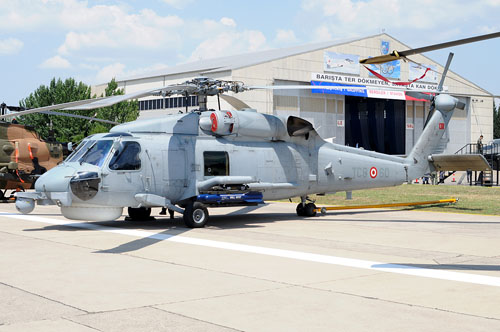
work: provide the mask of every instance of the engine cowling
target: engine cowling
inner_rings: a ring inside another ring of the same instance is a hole
[[[275,116],[259,113],[254,110],[248,110],[244,111],[212,111],[208,117],[200,118],[200,128],[206,132],[218,136],[222,136],[233,135],[273,139],[282,139],[287,136],[287,131],[285,125],[281,119]]]

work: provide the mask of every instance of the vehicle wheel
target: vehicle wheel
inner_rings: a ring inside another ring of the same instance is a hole
[[[296,212],[298,216],[305,216],[305,206],[301,203],[299,203],[296,208]]]
[[[130,218],[130,220],[136,221],[141,220],[150,220],[151,208],[147,208],[143,207],[137,208],[128,207],[128,214]]]
[[[317,208],[315,204],[313,203],[307,203],[304,208],[305,216],[309,217],[313,217],[316,216],[316,210]]]
[[[208,210],[202,203],[198,202],[194,202],[193,204],[188,204],[184,211],[183,218],[186,226],[190,228],[200,228],[204,227],[208,220],[209,216]]]

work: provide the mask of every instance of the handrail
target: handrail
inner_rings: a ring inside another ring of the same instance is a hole
[[[468,143],[463,147],[456,152],[454,153],[457,154],[473,154],[492,155],[496,155],[500,154],[500,144],[493,143],[491,144],[487,144],[483,145],[482,150],[480,152],[476,143]]]

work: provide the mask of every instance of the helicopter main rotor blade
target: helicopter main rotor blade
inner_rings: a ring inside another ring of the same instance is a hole
[[[118,103],[125,101],[136,99],[144,97],[159,95],[182,94],[188,93],[190,94],[196,91],[197,87],[191,84],[177,84],[173,85],[167,86],[166,87],[144,90],[127,94],[121,95],[117,95],[103,98],[95,102],[82,105],[78,105],[73,107],[67,107],[63,110],[88,110],[111,106]]]
[[[500,32],[493,33],[462,39],[428,46],[402,51],[398,51],[394,50],[393,52],[389,54],[360,60],[359,62],[362,64],[379,64],[407,57],[408,56],[417,54],[451,47],[480,41],[500,37]]]
[[[43,111],[39,113],[41,113],[50,115],[54,115],[70,117],[94,121],[106,123],[116,125],[120,124],[119,122],[102,119],[80,115],[67,113],[62,112],[48,111]]]
[[[95,99],[91,99],[75,101],[66,103],[47,106],[30,109],[14,113],[4,114],[5,115],[0,115],[0,119],[20,116],[28,114],[37,113],[45,111],[49,111],[53,110],[62,109],[67,107],[71,107],[81,105],[88,104],[96,101],[97,100],[104,99],[102,98],[93,98]]]
[[[220,97],[230,104],[231,106],[237,110],[240,110],[246,108],[251,108],[251,107],[241,100],[233,96],[221,94]]]
[[[103,97],[77,101],[65,103],[42,107],[30,109],[15,113],[11,113],[3,115],[0,115],[0,119],[13,117],[22,115],[54,110],[88,110],[110,106],[120,102],[148,96],[174,94],[182,94],[186,92],[191,93],[196,91],[198,87],[192,84],[176,84],[165,87],[145,90],[124,95],[118,95],[107,97]]]

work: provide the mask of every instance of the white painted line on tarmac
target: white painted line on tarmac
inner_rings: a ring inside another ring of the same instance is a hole
[[[14,214],[10,213],[0,213],[0,216],[11,218],[37,222],[99,231],[144,238],[208,247],[284,258],[356,268],[392,273],[469,283],[483,285],[500,287],[500,278],[496,277],[474,274],[433,269],[422,268],[411,266],[386,263],[347,258],[296,251],[240,244],[181,236],[177,235],[159,234],[146,231],[125,229],[105,226],[89,223],[69,223],[65,220],[53,219],[38,216]]]

